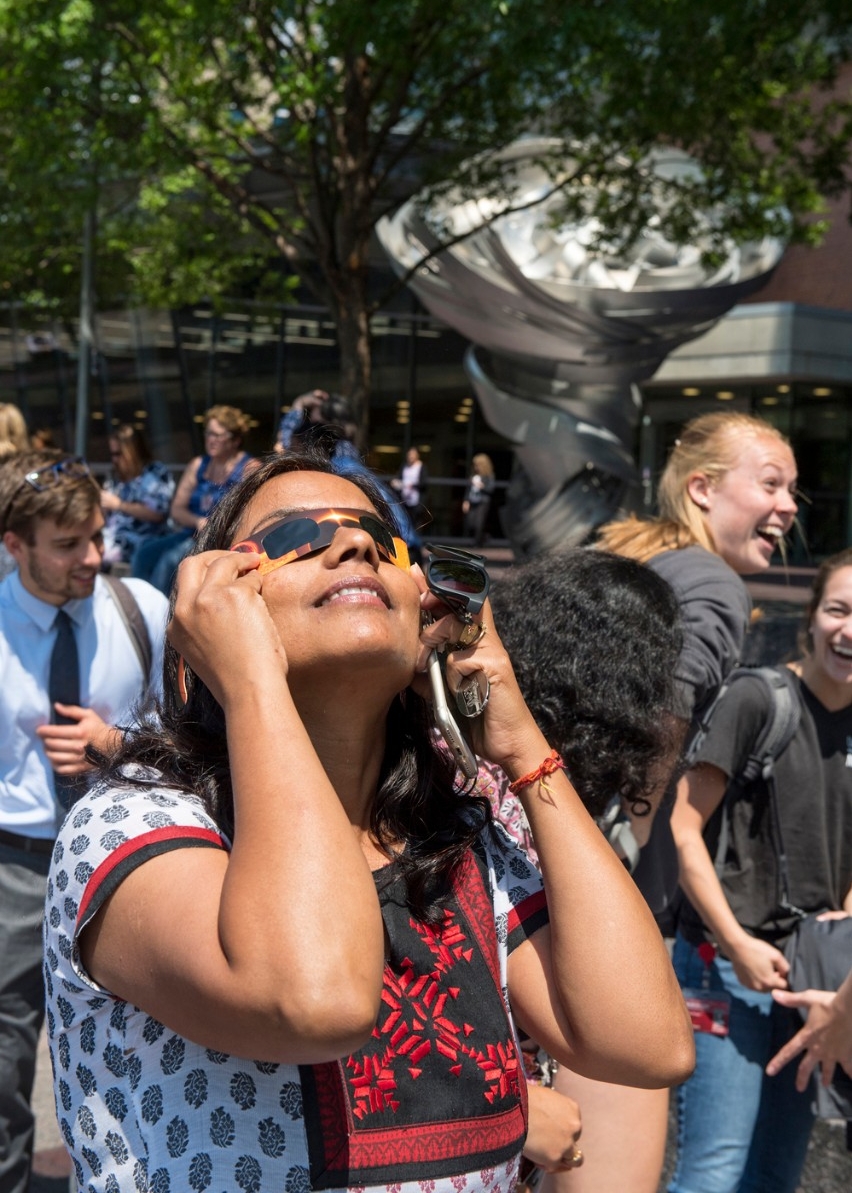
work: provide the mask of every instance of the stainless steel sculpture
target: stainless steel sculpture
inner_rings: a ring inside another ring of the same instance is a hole
[[[593,217],[559,223],[559,181],[540,164],[564,143],[533,137],[515,143],[494,158],[511,182],[512,198],[482,195],[472,199],[451,193],[430,204],[416,197],[378,226],[380,240],[399,274],[415,270],[409,284],[428,310],[472,341],[464,363],[488,423],[516,445],[516,466],[504,515],[505,527],[517,554],[525,555],[582,541],[621,507],[633,505],[639,485],[632,447],[639,408],[637,383],[652,376],[672,348],[707,331],[737,300],[764,284],[784,249],[776,238],[729,248],[724,264],[711,270],[701,263],[710,242],[712,213],[706,215],[707,237],[685,247],[672,244],[656,229],[653,215],[629,251],[616,257],[595,247],[599,227]],[[696,163],[678,151],[666,150],[647,163],[648,177],[659,182],[659,203],[665,203],[665,182],[694,176]],[[591,211],[595,197],[591,180],[585,180]],[[564,178],[574,166],[565,150]],[[452,247],[439,251],[442,243],[461,237]]]

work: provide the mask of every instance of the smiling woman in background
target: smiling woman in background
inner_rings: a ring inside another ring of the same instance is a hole
[[[801,913],[852,913],[852,549],[824,561],[816,575],[806,618],[805,652],[796,675],[782,667],[800,715],[797,729],[774,763],[774,795],[762,779],[726,794],[729,779],[741,773],[773,712],[765,685],[747,674],[738,676],[715,710],[696,761],[680,788],[672,822],[681,865],[681,883],[690,903],[682,913],[674,954],[675,969],[684,987],[703,987],[730,1004],[727,1036],[697,1032],[697,1074],[679,1089],[678,1162],[669,1193],[795,1193],[813,1123],[812,1092],[796,1090],[794,1069],[769,1078],[762,1071],[775,1052],[790,1040],[799,1026],[795,1013],[773,1001],[772,992],[786,990],[789,964],[783,952]],[[726,844],[723,857],[714,858],[723,822]]]

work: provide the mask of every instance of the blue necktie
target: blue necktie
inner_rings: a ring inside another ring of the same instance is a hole
[[[57,724],[73,724],[75,719],[57,713],[53,706],[55,702],[71,705],[80,705],[80,680],[78,651],[71,618],[63,609],[59,609],[55,618],[56,637],[51,655],[48,684],[48,693],[51,706],[51,720]],[[54,787],[57,800],[63,809],[68,809],[83,789],[77,776],[54,773]]]

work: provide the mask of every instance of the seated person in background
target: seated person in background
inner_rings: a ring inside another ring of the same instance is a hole
[[[141,544],[159,536],[163,532],[175,488],[175,482],[165,465],[153,460],[145,434],[133,425],[123,424],[108,438],[113,470],[102,491],[101,506],[105,516],[104,539],[104,563],[131,562],[135,552]]]
[[[249,418],[235,407],[220,405],[208,409],[204,416],[205,454],[192,459],[182,475],[171,505],[171,519],[180,529],[141,545],[132,559],[132,576],[146,579],[168,596],[178,564],[191,549],[194,537],[205,525],[209,515],[224,495],[245,475],[257,466],[257,461],[242,449],[242,442],[249,429]]]

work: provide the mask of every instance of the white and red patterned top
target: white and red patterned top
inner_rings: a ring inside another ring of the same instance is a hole
[[[244,1193],[306,1193],[311,1189],[358,1189],[360,1193],[511,1193],[525,1134],[526,1091],[505,989],[508,953],[548,921],[541,876],[498,827],[487,828],[459,871],[440,927],[427,927],[412,920],[391,869],[376,874],[389,944],[380,1014],[370,1042],[357,1053],[336,1063],[297,1067],[243,1059],[197,1046],[98,986],[81,965],[78,934],[124,877],[147,858],[178,847],[230,847],[197,799],[169,788],[96,788],[75,805],[58,837],[49,878],[45,938],[48,1030],[60,1127],[75,1164],[79,1189],[97,1193],[195,1193],[240,1190]]]
[[[528,821],[519,797],[509,790],[510,780],[504,771],[496,764],[479,759],[474,794],[486,796],[490,803],[494,819],[499,822],[508,835],[524,852],[538,869],[539,860]]]

